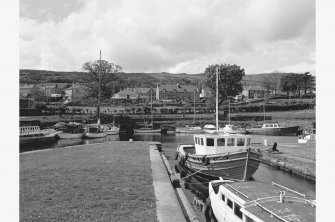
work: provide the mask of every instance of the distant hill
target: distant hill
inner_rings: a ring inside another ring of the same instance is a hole
[[[205,79],[205,73],[195,74],[185,74],[187,73],[175,74],[168,73],[162,72],[164,73],[122,73],[116,74],[116,90],[122,88],[131,87],[129,88],[138,87],[154,87],[158,84],[167,85],[181,84],[182,85],[196,85],[200,82]],[[66,72],[54,71],[40,70],[20,69],[20,83],[35,83],[39,82],[68,83],[73,83],[71,82],[79,83],[83,81],[86,74],[88,73],[82,72]],[[243,81],[245,85],[256,85],[260,86],[266,77],[267,78],[272,77],[278,81],[279,81],[282,76],[287,73],[263,73],[261,74],[256,74],[248,75],[244,76]]]

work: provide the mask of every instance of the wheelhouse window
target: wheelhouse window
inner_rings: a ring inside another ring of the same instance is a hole
[[[217,145],[220,146],[225,146],[225,138],[218,138],[217,141]]]
[[[203,138],[200,138],[201,145],[205,145],[203,143]]]
[[[214,139],[212,138],[207,138],[207,146],[214,146]]]
[[[235,207],[234,208],[234,214],[241,219],[242,219],[242,212],[240,210],[241,208],[238,204],[234,203]]]
[[[234,146],[235,144],[235,138],[228,138],[227,141],[227,146]]]
[[[227,204],[232,210],[233,208],[233,203],[228,197],[227,199]]]
[[[245,138],[237,138],[237,146],[244,146],[245,140]]]
[[[266,124],[265,127],[269,127],[269,124]]]
[[[225,202],[225,196],[226,195],[222,194],[222,201]]]
[[[273,124],[270,124],[270,127],[273,127]]]

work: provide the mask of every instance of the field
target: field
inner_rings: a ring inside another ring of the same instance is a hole
[[[134,142],[131,148],[127,142],[124,142],[87,145],[75,147],[20,154],[20,221],[156,221],[155,197],[152,182],[148,144],[141,142]]]

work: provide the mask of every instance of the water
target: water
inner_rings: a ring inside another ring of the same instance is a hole
[[[56,148],[60,148],[68,146],[88,144],[99,143],[110,141],[127,141],[132,138],[135,141],[160,141],[162,144],[162,150],[169,160],[171,167],[174,167],[177,162],[175,160],[175,155],[178,144],[189,144],[193,143],[193,136],[189,134],[163,135],[165,134],[141,134],[137,135],[109,135],[105,138],[85,139],[62,139],[55,141],[46,143],[42,143],[25,146],[20,147],[20,152],[24,152],[32,150]],[[310,199],[315,199],[315,182],[293,175],[283,171],[277,170],[274,168],[262,163],[252,178],[257,181],[261,181],[270,183],[275,182],[307,195]],[[204,181],[200,181],[196,178],[190,177],[182,186],[190,203],[192,203],[195,196],[205,199],[208,195],[208,183],[204,183]],[[259,143],[263,144],[266,138],[268,144],[272,145],[275,141],[279,144],[283,143],[288,144],[297,144],[297,138],[288,136],[265,136],[253,135],[252,140],[253,143]],[[201,212],[196,210],[197,216],[203,221],[205,221],[205,217]],[[315,152],[315,146],[311,148],[311,152]]]

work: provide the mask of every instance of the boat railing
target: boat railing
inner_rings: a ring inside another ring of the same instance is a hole
[[[273,185],[280,188],[284,189],[290,192],[300,196],[304,198],[306,198],[306,195],[303,194],[291,189],[284,186],[276,183],[274,182],[272,182],[272,186]]]
[[[29,135],[39,134],[41,133],[40,128],[39,126],[23,126],[25,127],[20,127],[20,136]]]

